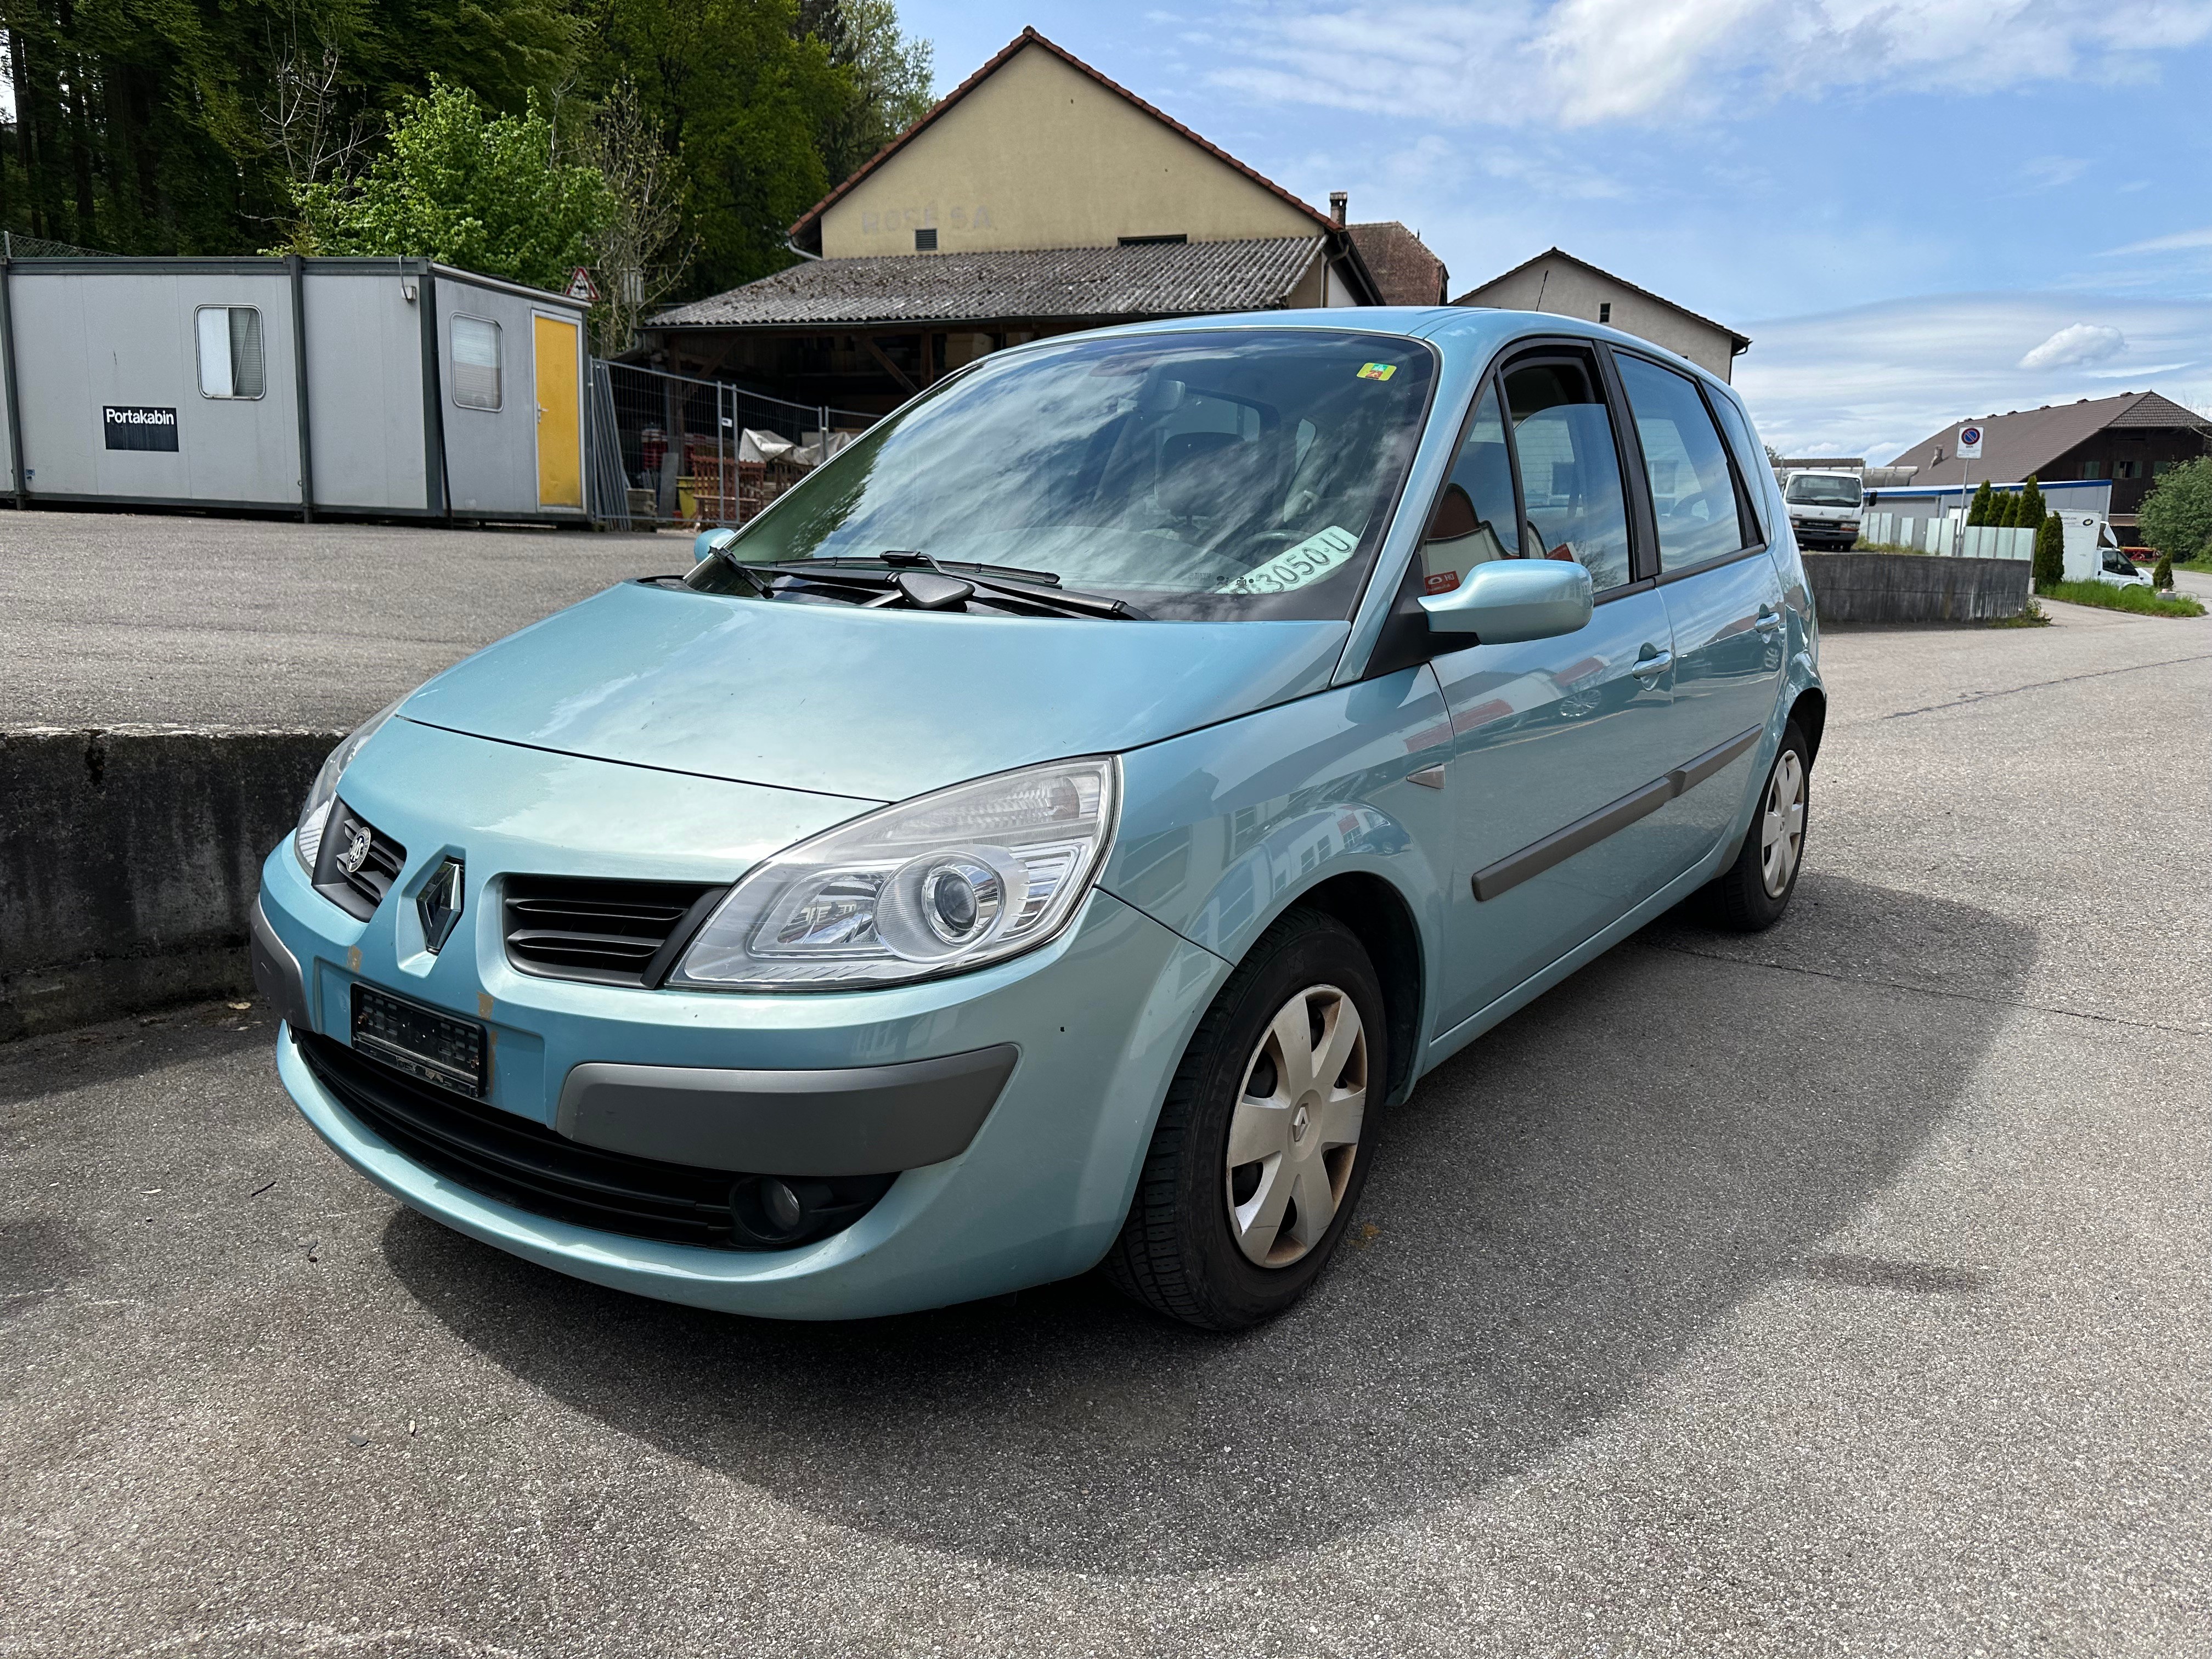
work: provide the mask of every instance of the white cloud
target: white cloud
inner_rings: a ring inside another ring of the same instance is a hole
[[[2099,257],[2111,257],[2147,252],[2192,250],[2212,247],[2212,226],[2202,228],[2158,237],[2107,250]]]
[[[2128,300],[2105,295],[2012,293],[1931,296],[1750,324],[1756,344],[1735,366],[1735,378],[1766,441],[1790,453],[1862,454],[1880,464],[1958,419],[2153,388],[2192,408],[2212,401],[2212,368],[2203,362],[2203,343],[2212,334],[2212,301]],[[2022,368],[2023,346],[2061,334],[2085,313],[2106,318],[2127,342],[2130,364],[2092,368],[2073,364]]]
[[[2057,331],[2025,354],[2019,361],[2018,368],[2033,371],[2085,365],[2105,361],[2119,354],[2127,345],[2122,331],[2105,325],[2075,323]]]
[[[2090,164],[2087,159],[2054,155],[2036,158],[2022,165],[2020,170],[2021,178],[2034,190],[2046,190],[2061,187],[2074,181],[2087,171]]]
[[[1210,78],[1257,97],[1459,123],[1487,122],[1534,127],[1707,118],[1750,102],[1848,88],[1989,92],[2042,80],[2134,79],[2151,71],[2158,54],[2212,38],[2212,0],[1308,0],[1256,15],[1224,43],[1233,58]]]

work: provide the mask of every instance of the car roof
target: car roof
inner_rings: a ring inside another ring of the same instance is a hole
[[[1048,345],[1082,337],[1259,327],[1369,333],[1428,341],[1452,356],[1472,356],[1486,360],[1504,346],[1523,336],[1571,337],[1600,340],[1651,356],[1716,387],[1726,389],[1728,382],[1669,349],[1612,327],[1561,314],[1454,306],[1355,307],[1219,313],[1149,320],[1070,335],[1050,336],[1033,344]]]

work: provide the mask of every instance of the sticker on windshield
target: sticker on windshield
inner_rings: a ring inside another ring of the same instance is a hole
[[[1310,583],[1346,563],[1360,542],[1357,533],[1332,525],[1265,563],[1215,590],[1224,593],[1273,593],[1287,592]]]
[[[1386,382],[1392,378],[1397,371],[1397,365],[1381,362],[1366,362],[1357,372],[1357,378]]]

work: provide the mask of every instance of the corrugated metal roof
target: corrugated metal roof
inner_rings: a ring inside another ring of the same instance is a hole
[[[809,261],[723,294],[660,313],[647,324],[653,328],[978,323],[1004,319],[1156,317],[1270,308],[1281,306],[1323,249],[1322,238],[1296,238],[1042,250],[906,254]]]
[[[1984,430],[1983,458],[1967,464],[1972,478],[2018,481],[2055,461],[2100,431],[2115,427],[2207,429],[2212,422],[2153,391],[1995,415],[1974,422]],[[1963,422],[1955,422],[1898,456],[1893,465],[1929,467],[1939,448],[1946,464],[1956,465],[1956,436]]]

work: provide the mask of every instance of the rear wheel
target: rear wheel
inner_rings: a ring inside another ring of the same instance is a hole
[[[1788,724],[1736,861],[1709,889],[1720,921],[1740,932],[1762,931],[1776,924],[1786,910],[1802,863],[1809,808],[1809,757],[1804,736],[1794,721]]]
[[[1194,1037],[1168,1093],[1124,1230],[1103,1265],[1118,1288],[1168,1316],[1212,1329],[1240,1329],[1287,1309],[1317,1278],[1349,1223],[1370,1163],[1364,1146],[1388,1072],[1380,984],[1360,942],[1337,921],[1313,911],[1291,911],[1264,934],[1218,996]]]

